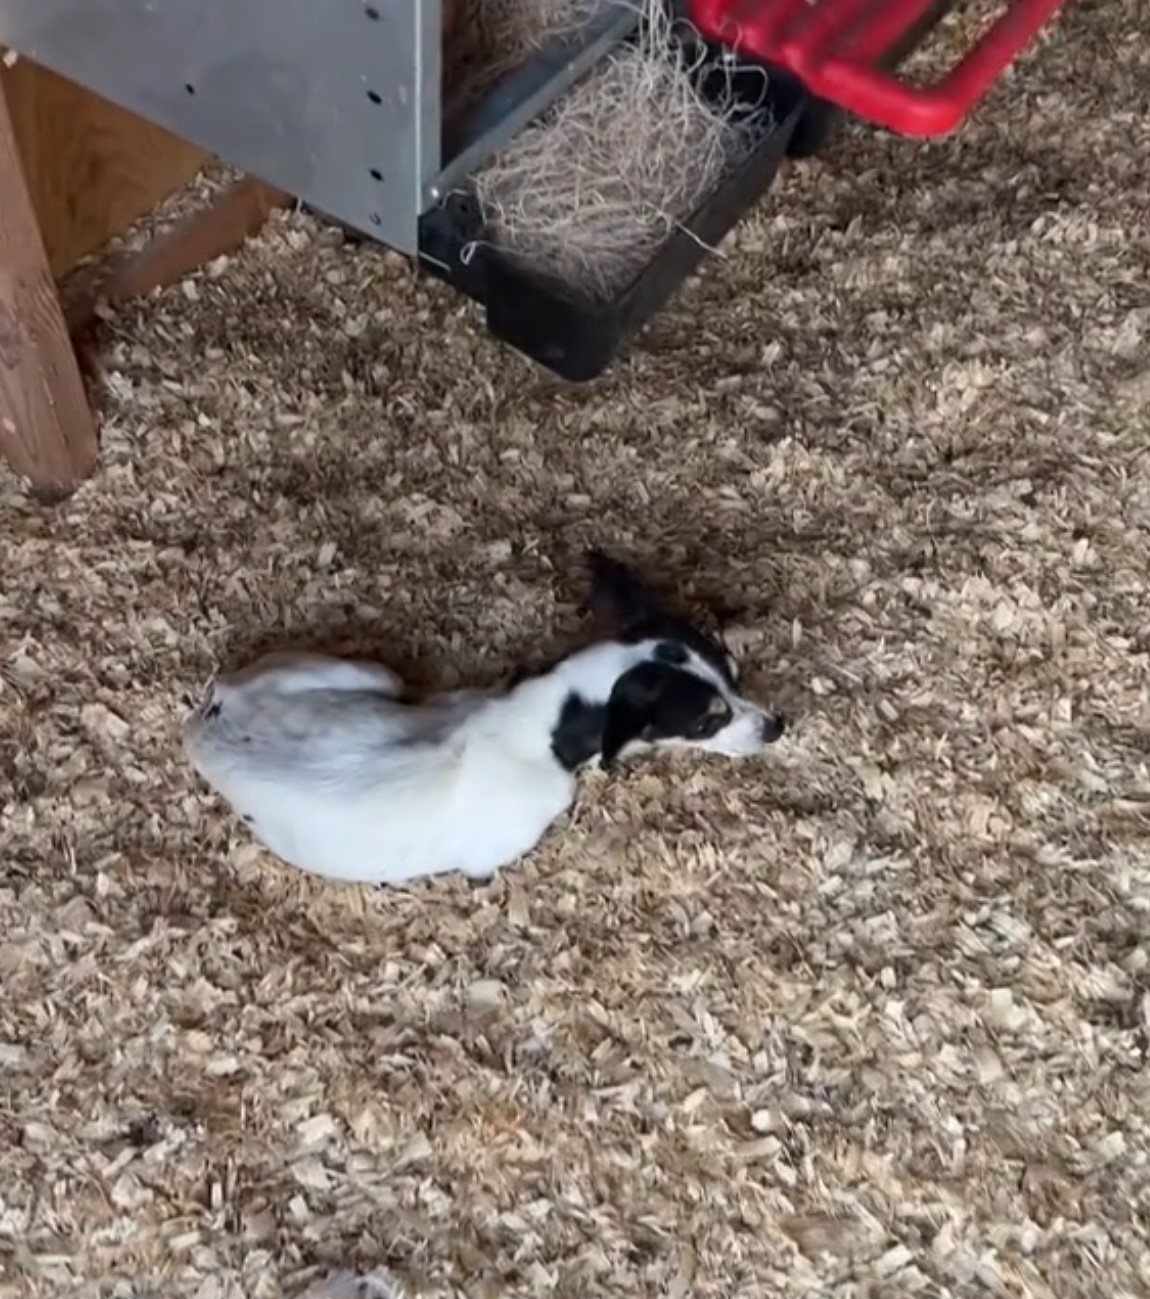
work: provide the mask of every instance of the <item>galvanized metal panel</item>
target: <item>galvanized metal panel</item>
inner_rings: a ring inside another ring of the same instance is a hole
[[[143,116],[346,223],[402,251],[415,254],[419,213],[440,165],[440,0],[131,0],[0,0],[0,44]]]

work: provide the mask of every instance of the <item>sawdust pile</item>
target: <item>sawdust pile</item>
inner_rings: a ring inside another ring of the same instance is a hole
[[[1150,234],[1142,208],[1150,119],[1139,4],[1081,0],[964,134],[930,147],[856,129],[826,163],[800,166],[605,381],[569,390],[489,341],[448,289],[297,214],[285,214],[240,257],[111,322],[103,473],[57,512],[39,511],[0,473],[0,1294],[6,1299],[285,1299],[344,1269],[398,1279],[411,1299],[804,1299],[825,1295],[903,1299],[1142,1299],[1150,1272],[1150,758],[1150,367]],[[798,719],[794,733],[761,765],[666,760],[586,785],[575,813],[526,864],[483,889],[444,879],[395,893],[324,886],[268,862],[195,783],[179,756],[179,721],[213,667],[283,637],[388,657],[426,683],[486,679],[566,644],[580,626],[570,556],[591,541],[626,552],[706,607],[724,602],[750,685]]]
[[[637,40],[615,50],[555,105],[474,175],[473,185],[487,223],[487,239],[520,264],[559,283],[579,298],[609,300],[629,284],[676,229],[750,151],[769,127],[765,109],[758,113],[738,95],[730,72],[721,87],[711,75],[708,95],[701,93],[699,76],[707,56],[674,38],[669,10],[656,0]],[[766,101],[766,73],[758,96]]]

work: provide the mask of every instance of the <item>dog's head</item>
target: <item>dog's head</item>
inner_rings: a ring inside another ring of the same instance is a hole
[[[690,748],[730,756],[752,756],[778,740],[784,731],[785,721],[744,696],[739,688],[737,663],[721,644],[675,612],[625,564],[594,551],[588,557],[591,581],[589,605],[596,617],[610,629],[612,638],[644,652],[615,679],[604,708],[600,752],[602,766],[609,769],[625,750],[634,746]]]

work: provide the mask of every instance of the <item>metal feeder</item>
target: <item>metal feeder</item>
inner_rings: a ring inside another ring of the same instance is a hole
[[[444,121],[439,0],[40,0],[0,0],[0,43],[215,154],[352,229],[420,260],[425,268],[483,304],[491,331],[560,375],[575,380],[591,379],[609,364],[626,336],[649,319],[770,184],[784,156],[815,152],[843,110],[908,134],[934,134],[954,128],[1063,0],[1016,0],[1002,20],[943,85],[918,91],[895,80],[891,69],[949,7],[934,0],[687,0],[676,7],[702,34],[712,54],[746,63],[770,75],[772,127],[752,155],[690,216],[642,274],[611,304],[579,302],[553,283],[517,270],[480,239],[481,217],[466,195],[467,176],[636,30],[640,17],[634,0],[609,0],[575,37],[554,44],[504,78],[459,120]]]

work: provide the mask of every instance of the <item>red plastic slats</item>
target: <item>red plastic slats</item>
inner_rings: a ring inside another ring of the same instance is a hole
[[[930,12],[934,0],[691,0],[692,20],[706,38],[735,46],[760,59],[788,69],[801,79],[810,92],[860,117],[906,135],[935,136],[953,130],[991,88],[995,81],[1058,11],[1066,0],[1015,0],[948,74],[931,86],[912,86],[881,67],[882,58]]]

